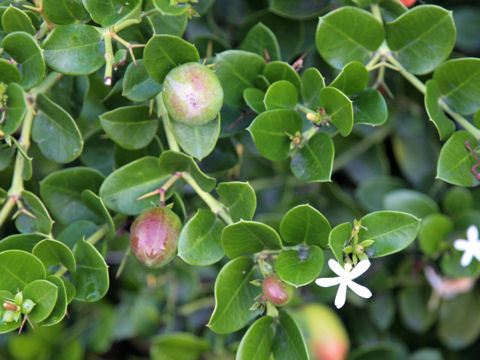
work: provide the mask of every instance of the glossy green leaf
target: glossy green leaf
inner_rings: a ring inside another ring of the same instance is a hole
[[[446,192],[442,200],[442,207],[445,212],[446,213],[452,216],[458,215],[464,210],[471,209],[474,205],[474,200],[473,195],[468,189],[460,187],[452,187]]]
[[[284,80],[280,80],[273,83],[267,90],[265,94],[264,103],[267,110],[286,108],[293,108],[297,105],[298,99],[298,92],[295,87],[291,82]]]
[[[72,272],[75,271],[75,265],[76,265],[74,256],[70,248],[64,244],[56,240],[50,239],[45,239],[36,244],[32,252],[38,259],[40,259],[47,268],[54,265],[63,265]]]
[[[67,224],[83,219],[96,221],[99,218],[87,208],[82,201],[81,194],[85,189],[89,189],[96,193],[104,179],[103,175],[93,169],[81,167],[74,167],[57,171],[52,173],[40,182],[40,193],[43,201],[54,216],[55,219]]]
[[[64,277],[62,277],[61,280],[63,281],[65,288],[66,292],[66,296],[67,304],[69,304],[74,300],[76,293],[76,289],[74,285],[67,279]]]
[[[150,349],[150,359],[155,360],[175,360],[184,359],[199,360],[201,355],[202,354],[209,351],[211,347],[208,341],[202,338],[196,336],[190,333],[173,332],[171,333],[165,333],[152,339],[152,345]]]
[[[136,105],[132,106],[120,107],[100,115],[100,122],[107,135],[115,142],[119,145],[127,149],[133,150],[145,147],[151,142],[157,132],[158,124],[158,119],[149,115],[149,107],[146,105]]]
[[[269,358],[274,337],[274,331],[273,318],[270,316],[264,316],[254,322],[249,328],[242,338],[236,356],[236,360],[263,360]]]
[[[35,245],[39,242],[44,239],[44,236],[42,235],[30,233],[31,234],[15,234],[5,237],[0,240],[0,251],[13,250],[23,250],[27,252],[31,252]]]
[[[136,215],[142,213],[143,211],[152,207],[152,198],[136,201],[137,198],[161,187],[161,186],[171,174],[164,173],[159,166],[158,158],[149,156],[139,159],[126,165],[115,171],[106,178],[101,187],[99,193],[105,204],[109,209],[123,214]]]
[[[352,231],[352,227],[351,223],[347,222],[338,225],[332,229],[329,235],[329,240],[328,244],[339,264],[343,266],[344,264],[344,252],[345,244],[347,243],[351,236]]]
[[[249,127],[248,130],[252,136],[258,151],[266,158],[273,161],[280,161],[286,158],[289,154],[291,141],[287,134],[293,135],[302,129],[302,121],[300,116],[296,111],[289,109],[276,109],[260,113],[255,119]]]
[[[0,289],[9,291],[15,294],[19,288],[21,291],[27,284],[35,280],[41,279],[45,279],[46,275],[45,267],[39,259],[33,255],[23,250],[9,250],[0,252]]]
[[[187,264],[198,266],[206,266],[218,262],[224,255],[224,251],[221,243],[222,231],[224,226],[222,222],[218,219],[216,215],[209,210],[203,209],[199,209],[196,214],[182,229],[179,237],[178,250],[178,254]]]
[[[440,140],[445,140],[449,138],[455,130],[456,127],[454,122],[445,115],[439,104],[439,102],[441,95],[440,88],[438,84],[435,80],[430,80],[426,82],[425,105],[429,118],[434,124],[439,134]]]
[[[150,25],[154,34],[167,34],[177,36],[182,36],[184,33],[187,25],[188,19],[188,15],[187,13],[177,16],[165,16],[160,13],[153,13],[144,20]],[[199,48],[198,44],[194,44],[198,47]],[[194,43],[196,41],[191,41]]]
[[[275,61],[281,59],[280,48],[277,39],[275,35],[267,26],[260,22],[252,27],[247,34],[242,42],[239,46],[239,49],[258,54],[262,57],[265,57],[267,53],[271,60]]]
[[[335,150],[333,142],[330,136],[322,132],[318,132],[302,147],[294,152],[290,166],[292,171],[295,176],[305,182],[320,182],[331,181],[331,177]]]
[[[56,285],[46,280],[35,280],[26,285],[23,291],[23,295],[24,299],[29,299],[33,301],[35,305],[29,316],[30,321],[33,323],[37,323],[46,319],[52,312],[56,303],[58,295],[58,289]]]
[[[275,230],[269,226],[259,222],[241,220],[241,221],[227,226],[223,229],[222,236],[222,245],[228,257],[233,258],[243,255],[256,253],[261,251],[266,248],[271,249],[281,249],[281,239]]]
[[[79,19],[81,19],[84,14],[84,11],[82,6],[79,2],[70,0],[43,0],[42,4],[43,10],[43,15],[51,22],[55,24],[62,25],[67,25],[73,23]]]
[[[246,104],[253,110],[257,113],[261,113],[265,111],[266,111],[265,105],[263,101],[263,100],[265,96],[265,92],[259,89],[255,88],[251,87],[253,88],[246,88],[243,93],[243,98]]]
[[[128,150],[116,145],[114,149],[114,159],[116,167],[117,168],[121,167],[127,164],[145,156],[154,156],[158,157],[163,150],[163,146],[158,136],[155,136],[151,143],[146,147],[141,149],[135,150]]]
[[[399,189],[388,193],[384,198],[384,208],[387,210],[391,210],[403,212],[411,214],[419,218],[423,218],[431,214],[440,212],[437,203],[431,198],[429,196],[417,191],[405,189]]]
[[[209,192],[214,189],[216,182],[215,178],[213,178],[203,173],[199,168],[197,163],[190,157],[182,153],[169,150],[162,152],[159,158],[159,166],[162,170],[162,172],[173,175],[177,172],[185,172],[189,173],[203,190]]]
[[[327,219],[317,210],[313,207],[307,204],[299,205],[289,210],[283,218],[280,224],[280,234],[284,242],[290,245],[297,245],[302,243],[309,245],[317,245],[324,248],[327,247],[329,232],[330,234],[331,227]]]
[[[383,96],[378,90],[368,88],[357,96],[353,97],[354,124],[364,124],[374,126],[382,125],[387,121],[388,113],[387,105]]]
[[[133,62],[128,66],[124,76],[123,91],[122,95],[133,101],[140,102],[152,99],[154,97],[161,91],[162,85],[151,78],[148,74],[143,59],[139,59],[136,66]]]
[[[38,145],[43,155],[49,159],[59,163],[65,163],[70,162],[77,158],[81,153],[83,148],[83,139],[76,123],[68,113],[54,102],[43,94],[38,94],[37,101],[38,112],[32,128],[32,138]]]
[[[313,245],[313,246],[302,248],[299,250],[284,250],[278,255],[275,266],[276,271],[280,278],[287,283],[298,287],[306,285],[314,281],[320,274],[323,268],[324,256],[323,251],[317,246]]]
[[[115,226],[112,218],[101,198],[90,189],[85,189],[87,190],[82,191],[81,195],[83,203],[94,213],[99,217],[103,218],[109,230],[108,234],[111,238],[115,237]]]
[[[272,352],[276,360],[287,360],[291,359],[302,360],[309,360],[308,352],[304,337],[303,337],[297,324],[291,316],[284,311],[279,311],[279,323],[277,327],[272,348]]]
[[[1,18],[2,27],[5,32],[10,33],[20,31],[25,32],[31,35],[35,35],[36,31],[29,16],[23,11],[18,8],[11,5],[3,14]]]
[[[456,33],[452,13],[438,6],[428,5],[416,7],[405,13],[400,16],[392,22],[387,23],[385,27],[387,43],[394,55],[405,68],[408,71],[415,74],[424,74],[432,71],[448,57],[453,49],[456,37]]]
[[[92,18],[96,23],[101,24],[104,28],[111,26],[124,20],[133,19],[137,19],[141,13],[142,7],[142,1],[140,0],[125,1],[119,0],[83,0],[83,3],[86,9],[90,14]]]
[[[81,301],[92,302],[100,300],[106,293],[109,287],[108,267],[104,259],[95,247],[84,240],[80,240],[76,244],[73,250],[75,257],[77,266],[75,272],[71,274],[72,281],[76,284],[76,292],[75,299]]]
[[[44,205],[36,195],[28,191],[24,190],[21,194],[21,200],[25,209],[35,216],[33,217],[22,212],[15,220],[15,225],[20,232],[25,233],[31,233],[36,232],[49,235],[52,229],[53,221]]]
[[[342,136],[346,136],[349,135],[353,127],[353,108],[352,101],[347,96],[337,89],[332,87],[325,87],[320,92],[320,103],[327,116],[327,120],[333,124],[339,131]]]
[[[429,329],[435,320],[436,315],[435,312],[428,309],[428,303],[430,290],[424,286],[408,286],[400,290],[398,298],[400,318],[408,329],[419,333],[424,332]]]
[[[260,309],[250,310],[250,308],[254,303],[254,298],[261,293],[260,287],[251,284],[250,282],[259,277],[258,272],[254,266],[253,260],[248,257],[239,257],[227,263],[219,272],[215,284],[215,300],[216,302],[214,311],[207,326],[216,333],[221,334],[225,334],[233,332],[245,327],[248,323],[259,315],[261,311]]]
[[[254,81],[257,75],[261,74],[265,66],[265,61],[261,56],[248,52],[240,50],[229,50],[216,55],[216,73],[221,83],[224,93],[224,103],[233,108],[239,108],[244,105],[243,96],[243,91],[248,88],[254,87]]]
[[[21,86],[16,83],[10,83],[7,88],[6,95],[8,96],[4,122],[0,126],[0,130],[4,132],[7,135],[13,134],[19,127],[22,121],[27,109],[26,95]],[[0,75],[2,72],[2,63],[0,59]]]
[[[249,183],[235,182],[228,182],[220,183],[216,189],[217,194],[219,195],[221,200],[226,206],[233,221],[247,220],[248,221],[253,219],[257,204],[257,198],[254,190]]]
[[[352,61],[344,66],[342,70],[335,79],[331,82],[329,86],[334,87],[338,89],[347,95],[358,94],[362,92],[368,84],[369,78],[369,73],[363,64],[357,61]]]
[[[17,63],[20,66],[22,74],[22,79],[20,85],[27,89],[36,85],[44,78],[46,67],[41,50],[35,39],[29,34],[22,32],[13,32],[4,37],[1,44],[4,49]]]
[[[316,33],[316,45],[320,54],[329,64],[338,69],[342,68],[351,61],[357,61],[364,63],[369,59],[373,51],[377,50],[385,37],[385,32],[382,25],[371,13],[355,7],[345,6],[333,11],[326,15],[320,18]]]
[[[48,317],[42,322],[42,326],[50,326],[58,323],[65,317],[67,309],[67,296],[65,287],[65,283],[59,277],[52,275],[47,277],[48,282],[54,284],[57,288],[57,297],[55,305],[52,311]]]
[[[419,245],[424,254],[428,255],[432,255],[441,249],[442,243],[445,241],[452,231],[454,226],[453,222],[448,216],[441,214],[432,214],[425,218],[422,222],[419,234]]]
[[[13,82],[18,83],[21,81],[21,74],[17,67],[9,61],[6,59],[0,58],[0,82],[2,82],[8,84]]]
[[[102,33],[97,29],[91,26],[82,24],[73,24],[69,25],[60,25],[55,27],[43,44],[45,62],[54,70],[65,74],[74,75],[81,75],[93,73],[101,67],[105,62],[104,55],[104,45],[102,42]]]
[[[301,81],[300,77],[295,69],[289,64],[285,62],[279,61],[273,61],[268,63],[263,70],[263,74],[268,80],[272,84],[277,81],[284,80],[291,82],[297,89],[298,93],[302,92],[301,91]]]
[[[16,329],[21,326],[22,319],[20,318],[15,322],[5,323],[2,321],[0,321],[0,334],[7,333]],[[0,290],[0,300],[3,304],[5,300],[13,298],[13,294],[10,292],[6,290]]]
[[[148,42],[144,50],[144,64],[148,73],[152,79],[159,83],[163,83],[164,79],[168,72],[179,65],[190,62],[195,62],[199,61],[199,55],[195,46],[177,36],[167,35],[154,35]]]
[[[437,178],[449,183],[460,186],[475,186],[480,183],[472,173],[472,167],[477,164],[477,162],[472,154],[465,146],[465,142],[468,141],[470,145],[474,150],[477,146],[477,141],[471,134],[466,131],[460,130],[462,131],[456,131],[443,146],[439,155],[437,167]]]
[[[404,187],[405,185],[401,179],[387,176],[382,176],[378,177],[373,177],[362,182],[356,190],[355,195],[361,205],[370,211],[374,211],[383,209],[383,199],[385,195],[391,191]]]
[[[418,233],[420,226],[420,220],[409,214],[400,212],[388,211],[377,211],[364,216],[361,220],[362,225],[369,230],[362,229],[359,234],[359,240],[374,240],[374,244],[367,248],[366,252],[369,257],[375,258],[391,254],[402,250],[412,243],[415,239]]]
[[[178,1],[178,4],[174,4],[172,1],[168,0],[153,0],[153,3],[158,10],[165,16],[165,15],[170,16],[176,16],[181,15],[189,11],[191,5],[187,4],[182,4],[181,1]]]
[[[437,67],[434,73],[433,78],[438,84],[442,98],[448,105],[450,109],[463,115],[469,115],[475,113],[480,107],[480,90],[477,85],[480,81],[480,59],[476,58],[462,58],[450,60]]]
[[[280,16],[294,19],[301,20],[313,18],[319,15],[324,9],[328,2],[324,0],[269,0],[269,9],[274,13]]]
[[[325,86],[325,81],[322,75],[317,69],[312,67],[305,70],[302,75],[301,79],[302,83],[302,95],[305,105],[309,107],[314,109],[320,106],[319,97],[320,92]]]

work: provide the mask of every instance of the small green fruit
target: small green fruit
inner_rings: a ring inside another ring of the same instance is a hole
[[[205,124],[213,120],[219,112],[223,103],[223,91],[220,82],[216,76],[207,66],[196,63],[186,63],[171,70],[167,75],[163,84],[162,96],[164,101],[165,106],[171,118],[175,121],[189,125],[196,126]]]
[[[177,215],[169,209],[164,207],[158,207],[146,211],[137,218],[131,226],[130,237],[130,241],[132,250],[137,259],[143,264],[148,267],[159,267],[168,263],[174,258],[176,254],[179,234],[181,226],[181,221]]]
[[[287,304],[291,300],[294,290],[292,286],[281,281],[277,275],[273,274],[264,279],[262,286],[263,293],[268,300],[272,303],[277,306],[283,306]]]

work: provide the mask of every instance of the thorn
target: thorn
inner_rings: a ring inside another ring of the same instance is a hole
[[[267,50],[268,49],[264,49],[264,51],[265,59],[266,63],[270,63],[271,61],[269,54]]]
[[[292,65],[292,66],[296,72],[297,70],[297,72],[303,68],[303,60],[306,56],[307,54],[305,53],[301,55]]]

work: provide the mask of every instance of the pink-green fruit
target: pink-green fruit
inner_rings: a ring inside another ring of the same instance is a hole
[[[304,333],[311,356],[312,360],[345,360],[348,354],[349,344],[348,336],[343,324],[334,311],[324,305],[312,303],[304,307],[299,311],[294,314],[294,316]]]
[[[137,218],[133,223],[130,230],[130,240],[132,251],[138,260],[147,267],[159,267],[164,265],[171,261],[176,255],[179,234],[181,226],[181,221],[177,215],[169,209],[164,207],[158,207],[146,211]]]
[[[171,70],[167,75],[164,81],[163,86],[162,95],[166,109],[173,120],[184,124],[196,126],[206,124],[215,118],[221,109],[223,102],[223,90],[219,81],[215,74],[206,66],[198,63],[186,63]]]
[[[277,275],[273,274],[265,278],[262,284],[263,293],[268,300],[272,303],[277,306],[283,306],[287,304],[291,299],[293,295],[294,290],[292,286],[281,281]]]

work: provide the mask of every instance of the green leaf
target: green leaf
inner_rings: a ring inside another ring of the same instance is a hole
[[[25,286],[23,290],[23,295],[24,299],[31,299],[35,304],[34,308],[28,316],[32,323],[38,323],[46,319],[52,312],[56,303],[58,295],[58,289],[56,285],[46,280],[34,280]]]
[[[236,356],[236,360],[262,360],[269,359],[274,337],[274,331],[273,318],[270,316],[264,316],[254,322],[249,328],[242,338],[241,342],[240,342]]]
[[[11,63],[6,59],[0,58],[0,82],[2,82],[8,84],[13,82],[18,83],[21,81],[21,74],[20,72],[15,65]]]
[[[23,119],[27,109],[26,95],[21,86],[15,83],[10,83],[7,88],[6,95],[8,96],[4,122],[0,126],[0,130],[4,132],[7,135],[11,135],[17,130],[21,123]],[[0,58],[0,74],[2,74],[2,63]],[[2,81],[2,75],[0,75],[0,81]]]
[[[239,50],[228,50],[216,55],[216,73],[221,83],[224,93],[224,103],[233,108],[240,108],[244,105],[243,98],[243,91],[248,88],[254,87],[254,81],[257,75],[261,74],[265,66],[265,60],[259,55]]]
[[[31,252],[35,245],[45,237],[37,234],[30,233],[32,234],[14,234],[3,238],[0,242],[0,251],[11,250],[15,249],[16,250],[23,250],[27,252]]]
[[[477,146],[477,141],[471,134],[466,131],[461,130],[455,132],[443,146],[439,155],[437,167],[437,178],[454,185],[463,186],[475,186],[480,183],[472,173],[472,169],[477,163],[473,155],[465,146],[465,142],[468,141],[474,150]]]
[[[16,294],[18,288],[21,290],[29,283],[38,279],[45,279],[46,275],[45,267],[39,259],[33,255],[23,250],[8,250],[6,251],[0,252],[0,289],[9,291]]]
[[[291,82],[297,89],[298,93],[302,92],[301,91],[301,81],[300,77],[295,69],[289,64],[285,62],[279,61],[273,61],[268,63],[263,70],[263,74],[268,80],[271,84],[281,80],[285,80]]]
[[[474,200],[473,195],[468,189],[459,187],[452,187],[446,192],[442,200],[442,207],[445,212],[450,215],[453,216],[460,214],[464,210],[471,209],[474,205]]]
[[[187,264],[198,266],[204,266],[216,263],[224,257],[224,251],[222,247],[221,240],[222,231],[224,227],[223,223],[218,219],[216,215],[209,210],[203,209],[199,209],[196,214],[182,229],[179,237],[178,250],[178,254]]]
[[[152,339],[152,345],[150,349],[150,358],[153,360],[178,360],[183,359],[196,360],[200,359],[201,354],[209,351],[211,347],[207,341],[192,334],[186,333],[175,332],[173,333],[165,333]]]
[[[290,167],[295,176],[305,182],[322,182],[331,181],[331,177],[333,166],[334,154],[335,150],[333,142],[330,136],[322,132],[318,132],[302,147],[296,150],[293,155]]]
[[[14,321],[9,323],[5,323],[2,321],[0,321],[0,334],[7,333],[16,329],[21,325],[22,320],[20,317],[16,322]],[[0,290],[0,300],[2,304],[3,304],[5,300],[13,298],[13,294],[10,292],[6,290]]]
[[[105,222],[109,229],[108,236],[114,238],[116,233],[115,228],[114,222],[103,201],[99,196],[89,189],[85,189],[87,190],[82,191],[81,195],[83,203],[94,213],[99,217],[104,218]]]
[[[451,10],[450,12],[438,6],[429,5],[425,5],[414,8],[398,17],[394,21],[387,23],[385,27],[387,43],[394,55],[405,68],[408,71],[415,74],[423,74],[431,72],[449,56],[454,47],[456,36],[456,32]]]
[[[81,153],[83,148],[83,140],[80,131],[71,116],[62,108],[42,93],[37,96],[37,104],[38,112],[32,127],[32,138],[38,145],[43,155],[49,159],[59,163],[67,163],[72,161],[78,157]]]
[[[29,16],[23,11],[11,5],[7,9],[3,14],[1,20],[2,25],[3,29],[6,33],[10,33],[14,32],[19,31],[25,32],[31,35],[35,35],[36,31]]]
[[[280,278],[287,283],[296,286],[304,286],[314,281],[320,274],[323,268],[324,256],[323,251],[317,246],[314,245],[307,248],[302,248],[299,250],[284,250],[278,255],[275,266],[276,271]]]
[[[32,252],[36,257],[42,261],[46,268],[51,266],[60,264],[65,266],[70,271],[74,272],[76,263],[75,260],[74,255],[68,246],[56,240],[50,239],[45,239],[36,244]]]
[[[177,172],[185,172],[189,173],[203,190],[209,192],[215,188],[216,183],[216,179],[206,175],[199,168],[197,163],[190,157],[182,153],[169,150],[162,152],[159,158],[159,166],[162,170],[163,173],[174,174]]]
[[[240,45],[239,44],[239,49],[258,54],[262,57],[266,56],[266,52],[272,61],[281,60],[280,48],[276,37],[274,33],[266,26],[260,22],[251,28]]]
[[[199,61],[199,54],[195,46],[177,36],[169,35],[154,35],[148,42],[144,50],[144,64],[148,73],[153,80],[162,84],[168,72],[179,65],[190,62],[195,62]]]
[[[257,206],[257,198],[254,190],[249,183],[235,182],[228,182],[220,183],[216,189],[217,194],[220,196],[221,201],[225,204],[232,219],[235,222],[242,220],[252,220]]]
[[[65,288],[66,292],[66,296],[67,304],[69,304],[74,300],[76,293],[76,289],[74,285],[67,279],[64,277],[62,277],[61,280],[63,281]]]
[[[92,73],[99,69],[105,63],[104,54],[104,45],[102,42],[102,34],[99,30],[92,26],[81,24],[73,24],[69,25],[57,25],[49,35],[43,44],[45,62],[53,69],[61,73],[72,75],[84,75]]]
[[[405,186],[405,184],[402,179],[386,176],[382,176],[378,177],[373,177],[362,182],[356,189],[355,196],[363,207],[364,206],[368,211],[374,211],[383,209],[383,199],[386,194],[393,190],[401,188]]]
[[[463,115],[469,115],[475,113],[480,107],[480,90],[477,85],[480,81],[480,59],[476,58],[462,58],[450,60],[437,67],[434,73],[433,78],[438,84],[442,98],[446,102],[450,109]]]
[[[440,350],[439,349],[427,348],[424,348],[417,350],[410,355],[408,359],[409,360],[443,360],[443,356]]]
[[[367,239],[374,240],[373,245],[367,248],[367,256],[375,258],[384,256],[395,253],[404,249],[414,241],[418,233],[420,226],[420,220],[409,214],[400,212],[388,211],[377,211],[364,216],[361,220],[362,225],[369,230],[362,229],[359,234],[359,238],[360,242]]]
[[[275,230],[267,225],[257,222],[240,220],[242,221],[226,226],[222,233],[222,244],[226,254],[228,257],[233,258],[243,255],[256,253],[261,251],[266,248],[271,249],[281,249],[281,239]]]
[[[179,144],[186,153],[200,160],[204,158],[212,152],[219,136],[221,127],[221,123],[220,114],[213,120],[203,125],[195,126],[191,126],[171,120],[169,120],[172,130]]]
[[[269,7],[270,11],[282,17],[284,17],[299,20],[309,19],[314,18],[321,14],[328,2],[324,0],[269,0]]]
[[[352,61],[344,66],[342,70],[335,79],[331,82],[329,86],[334,87],[338,89],[344,93],[348,95],[357,94],[361,93],[367,85],[369,80],[369,73],[363,64],[357,61]]]
[[[329,64],[338,69],[342,68],[351,61],[357,61],[364,63],[369,59],[373,51],[377,50],[385,38],[385,32],[381,23],[370,13],[355,7],[345,6],[333,11],[319,19],[319,23],[316,32],[316,45],[320,54]]]
[[[54,284],[57,288],[57,297],[55,305],[52,311],[48,317],[42,322],[41,326],[50,326],[59,323],[65,317],[67,309],[67,297],[65,285],[63,281],[59,277],[52,275],[47,277],[48,282]]]
[[[20,232],[25,233],[31,233],[36,232],[44,234],[50,234],[52,229],[53,222],[45,206],[37,196],[29,191],[23,190],[21,194],[21,200],[25,209],[35,216],[35,218],[22,212],[15,220],[15,225]]]
[[[441,214],[432,214],[425,218],[422,222],[419,234],[419,245],[424,254],[428,255],[432,255],[441,249],[443,241],[445,241],[452,231],[454,227],[453,221],[448,216]]]
[[[384,198],[384,208],[387,210],[391,210],[403,212],[411,214],[421,219],[431,214],[439,212],[439,208],[436,202],[431,198],[429,196],[417,191],[405,189],[399,189],[388,193]]]
[[[76,284],[76,292],[75,299],[81,301],[92,302],[100,300],[108,291],[109,285],[108,267],[104,259],[95,247],[84,240],[80,240],[76,244],[73,250],[75,257],[77,266],[75,272],[71,274],[72,281]]]
[[[116,145],[114,149],[114,159],[116,167],[118,168],[145,156],[154,156],[158,157],[163,150],[163,146],[158,136],[155,136],[151,143],[146,147],[141,149],[135,150],[128,150]]]
[[[476,261],[472,261],[468,266],[464,267],[461,264],[462,252],[454,250],[453,252],[445,252],[442,256],[440,262],[440,267],[442,271],[445,276],[453,278],[459,278],[476,277],[480,275],[480,262]]]
[[[248,257],[239,257],[227,263],[219,272],[215,284],[215,300],[216,302],[214,311],[207,326],[216,333],[221,334],[227,334],[238,330],[244,327],[261,313],[261,309],[249,310],[254,303],[254,298],[261,293],[260,287],[251,284],[250,282],[260,276],[256,270],[252,259]]]
[[[57,171],[52,173],[40,182],[40,193],[44,202],[55,218],[63,223],[69,224],[82,219],[97,221],[98,217],[87,208],[82,201],[81,194],[85,189],[89,189],[96,193],[98,190],[104,178],[99,172],[89,168],[79,167],[74,167]]]
[[[320,106],[319,97],[320,92],[325,86],[325,81],[322,75],[317,69],[312,67],[305,70],[302,75],[301,79],[302,83],[302,95],[304,102],[306,106],[312,108],[316,108]]]
[[[188,19],[188,15],[187,13],[177,16],[165,16],[160,13],[154,13],[146,17],[147,22],[151,27],[154,34],[167,34],[177,36],[182,36],[184,33],[187,25]],[[197,48],[200,47],[196,44]]]
[[[139,18],[142,8],[142,1],[138,0],[127,1],[127,2],[120,0],[83,0],[83,3],[86,9],[90,14],[93,20],[97,23],[102,25],[102,27],[106,28],[122,21],[122,20],[135,19]]]
[[[344,263],[344,252],[345,244],[347,243],[351,236],[352,231],[352,227],[351,223],[347,222],[338,225],[332,229],[329,235],[329,242],[328,244],[339,264],[343,267]]]
[[[130,106],[120,107],[100,115],[100,122],[107,135],[117,144],[127,149],[133,150],[146,147],[153,139],[157,131],[158,125],[158,119],[149,115],[149,107],[146,105],[136,105]]]
[[[374,126],[382,125],[387,121],[388,113],[387,105],[383,96],[378,90],[368,88],[357,96],[353,97],[354,124],[364,124]]]
[[[162,90],[162,85],[151,78],[148,74],[143,59],[138,59],[136,65],[132,62],[128,66],[124,76],[123,91],[122,95],[133,101],[140,102],[152,99],[154,97]]]
[[[433,122],[439,134],[440,140],[445,140],[449,138],[454,132],[456,127],[454,122],[445,115],[439,104],[439,101],[441,97],[441,93],[440,88],[437,82],[433,79],[426,82],[425,102],[425,107],[429,117],[429,120]]]
[[[297,245],[302,243],[309,245],[317,245],[326,248],[331,227],[327,219],[317,210],[313,207],[307,204],[294,207],[287,212],[280,223],[280,234],[284,242],[290,245]]]
[[[424,332],[431,326],[435,319],[435,312],[428,309],[429,289],[424,286],[411,286],[401,289],[398,299],[399,301],[399,311],[403,322],[407,328],[416,332]]]
[[[178,5],[172,5],[172,2],[169,0],[153,0],[153,3],[156,8],[165,16],[176,16],[181,15],[189,11],[190,7],[190,4],[185,5],[178,2]]]
[[[327,116],[327,120],[333,124],[339,131],[342,136],[346,136],[349,135],[353,127],[353,108],[352,101],[344,94],[336,88],[326,87],[320,91],[320,102],[321,106],[325,111]]]
[[[273,161],[280,161],[285,159],[289,154],[291,141],[287,134],[293,135],[302,129],[302,121],[297,112],[291,109],[277,109],[264,112],[258,115],[249,127],[248,130],[252,136],[258,151],[266,158]]]
[[[277,109],[282,108],[293,108],[297,105],[298,99],[298,92],[295,87],[291,82],[284,80],[280,80],[275,82],[270,86],[265,94],[264,103],[267,110]]]
[[[276,360],[287,360],[291,359],[302,360],[308,360],[309,358],[307,348],[304,337],[303,337],[297,324],[289,314],[281,310],[279,313],[279,320],[272,348],[272,352]]]
[[[395,319],[396,306],[393,295],[389,292],[383,292],[385,293],[380,293],[371,299],[367,305],[368,307],[368,314],[370,319],[378,329],[383,330],[388,330],[392,324]]]
[[[79,2],[70,0],[43,0],[42,5],[43,11],[43,15],[51,22],[58,25],[67,25],[73,23],[82,18],[84,11],[82,6]]]
[[[126,165],[115,171],[107,177],[100,188],[99,194],[108,208],[116,212],[131,215],[137,215],[152,207],[152,198],[136,201],[137,198],[161,187],[161,186],[171,174],[164,173],[159,166],[158,158],[149,156],[139,159]]]
[[[265,92],[259,89],[255,88],[246,88],[243,93],[243,98],[246,104],[253,110],[257,113],[261,113],[265,111],[266,110],[265,105],[263,102],[263,100],[265,96]]]
[[[29,34],[22,32],[13,32],[4,37],[1,44],[4,49],[17,63],[20,66],[22,74],[22,79],[20,85],[27,89],[36,86],[44,77],[46,68],[41,50],[35,39]]]

